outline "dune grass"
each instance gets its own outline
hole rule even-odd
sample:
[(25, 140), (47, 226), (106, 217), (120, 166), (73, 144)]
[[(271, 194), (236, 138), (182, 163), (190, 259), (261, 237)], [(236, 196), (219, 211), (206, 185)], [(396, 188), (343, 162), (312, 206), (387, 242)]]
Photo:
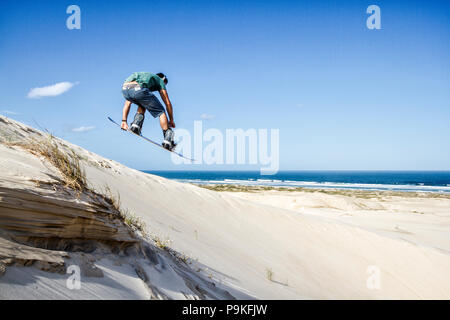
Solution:
[(269, 281), (273, 281), (273, 272), (270, 268), (266, 268), (266, 276)]
[(130, 227), (135, 230), (139, 230), (144, 237), (148, 237), (147, 228), (146, 224), (143, 220), (132, 213), (128, 210), (123, 208), (121, 202), (120, 198), (120, 194), (114, 195), (109, 187), (105, 185), (105, 190), (103, 194), (104, 199), (116, 209), (120, 214), (121, 219)]
[(373, 199), (380, 199), (383, 197), (396, 197), (419, 198), (433, 198), (450, 199), (450, 194), (431, 192), (413, 192), (401, 191), (379, 190), (363, 190), (335, 189), (329, 188), (325, 189), (296, 187), (285, 187), (263, 186), (248, 186), (244, 185), (222, 184), (213, 185), (195, 184), (197, 186), (210, 190), (220, 192), (243, 192), (254, 193), (266, 191), (304, 192), (307, 193), (322, 193), (330, 195), (338, 195), (356, 198)]
[(64, 150), (58, 144), (53, 136), (49, 134), (46, 138), (39, 140), (32, 139), (24, 142), (11, 142), (7, 144), (10, 146), (17, 146), (21, 147), (35, 155), (42, 156), (50, 162), (61, 174), (65, 185), (80, 192), (87, 188), (87, 182), (85, 173), (80, 163), (80, 159), (72, 149)]
[[(58, 144), (55, 138), (49, 134), (45, 139), (39, 140), (30, 140), (23, 142), (11, 142), (7, 144), (10, 146), (18, 146), (37, 156), (42, 156), (58, 169), (61, 174), (64, 184), (68, 187), (79, 192), (88, 191), (93, 191), (88, 188), (86, 176), (80, 162), (81, 158), (71, 149), (66, 146), (64, 147)], [(114, 195), (106, 185), (105, 190), (101, 196), (108, 203), (119, 212), (120, 218), (130, 227), (135, 230), (139, 230), (146, 237), (146, 226), (143, 220), (121, 207), (120, 194)]]

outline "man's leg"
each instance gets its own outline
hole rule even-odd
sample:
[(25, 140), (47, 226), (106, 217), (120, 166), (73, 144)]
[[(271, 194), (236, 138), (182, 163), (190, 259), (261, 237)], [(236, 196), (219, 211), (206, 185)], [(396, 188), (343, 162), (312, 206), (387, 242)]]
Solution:
[(131, 125), (130, 130), (139, 135), (140, 135), (145, 117), (145, 108), (138, 106), (137, 113), (136, 113), (132, 124)]
[[(156, 96), (151, 92), (147, 89), (136, 92), (136, 99), (139, 100), (139, 105), (145, 107), (155, 119), (158, 117), (160, 121), (160, 125), (162, 129), (164, 138), (162, 145), (165, 148), (171, 150), (174, 146), (173, 137), (174, 139), (174, 133), (168, 125), (168, 120), (164, 108)], [(143, 115), (140, 116), (143, 117)]]
[(167, 117), (165, 113), (162, 113), (159, 118), (160, 122), (160, 125), (163, 131), (167, 130), (168, 128), (168, 121)]
[(171, 150), (175, 147), (175, 144), (173, 140), (174, 138), (174, 134), (171, 128), (168, 127), (168, 120), (166, 115), (165, 112), (160, 115), (159, 120), (160, 118), (160, 125), (163, 131), (163, 133), (164, 139), (162, 144), (164, 148)]
[(146, 109), (140, 106), (138, 106), (137, 113), (144, 114), (145, 114), (145, 111)]

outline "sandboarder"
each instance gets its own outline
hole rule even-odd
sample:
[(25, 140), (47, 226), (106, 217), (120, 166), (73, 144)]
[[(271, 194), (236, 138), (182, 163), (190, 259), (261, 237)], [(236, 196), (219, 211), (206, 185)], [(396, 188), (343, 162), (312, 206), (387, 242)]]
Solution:
[[(140, 136), (145, 116), (145, 110), (148, 110), (154, 118), (159, 118), (161, 127), (163, 131), (163, 139), (162, 146), (171, 151), (175, 145), (173, 140), (174, 134), (171, 128), (175, 127), (173, 116), (173, 110), (166, 88), (168, 81), (167, 77), (162, 73), (155, 74), (147, 72), (135, 72), (126, 79), (122, 87), (122, 91), (123, 95), (126, 100), (124, 106), (121, 128), (125, 130), (129, 129)], [(127, 120), (130, 108), (132, 103), (136, 104), (138, 108), (133, 121), (130, 127), (128, 127)], [(158, 98), (152, 93), (157, 90), (166, 106), (167, 112), (169, 116), (169, 122), (164, 109)]]

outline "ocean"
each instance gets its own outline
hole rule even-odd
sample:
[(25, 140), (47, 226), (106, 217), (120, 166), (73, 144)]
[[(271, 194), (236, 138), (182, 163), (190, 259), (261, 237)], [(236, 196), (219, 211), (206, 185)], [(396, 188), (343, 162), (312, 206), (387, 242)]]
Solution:
[(384, 190), (433, 192), (450, 193), (450, 171), (281, 171), (274, 175), (268, 176), (261, 176), (259, 171), (143, 171), (145, 172), (182, 182), (201, 184), (229, 184), (257, 186), (297, 187), (316, 188), (355, 189), (370, 190)]

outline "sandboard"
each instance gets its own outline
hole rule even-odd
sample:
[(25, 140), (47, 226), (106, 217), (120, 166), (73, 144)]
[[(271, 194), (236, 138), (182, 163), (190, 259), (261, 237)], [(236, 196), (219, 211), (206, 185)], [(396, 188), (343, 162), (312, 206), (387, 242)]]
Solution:
[[(169, 152), (171, 152), (183, 158), (191, 161), (195, 161), (194, 159), (188, 158), (177, 152), (173, 150), (169, 150), (165, 148), (160, 144), (142, 135), (139, 135), (135, 133), (128, 129), (127, 131), (132, 134), (141, 138)], [(116, 121), (115, 122), (112, 118), (108, 117), (109, 120), (120, 128), (121, 128), (121, 124), (120, 126)]]

